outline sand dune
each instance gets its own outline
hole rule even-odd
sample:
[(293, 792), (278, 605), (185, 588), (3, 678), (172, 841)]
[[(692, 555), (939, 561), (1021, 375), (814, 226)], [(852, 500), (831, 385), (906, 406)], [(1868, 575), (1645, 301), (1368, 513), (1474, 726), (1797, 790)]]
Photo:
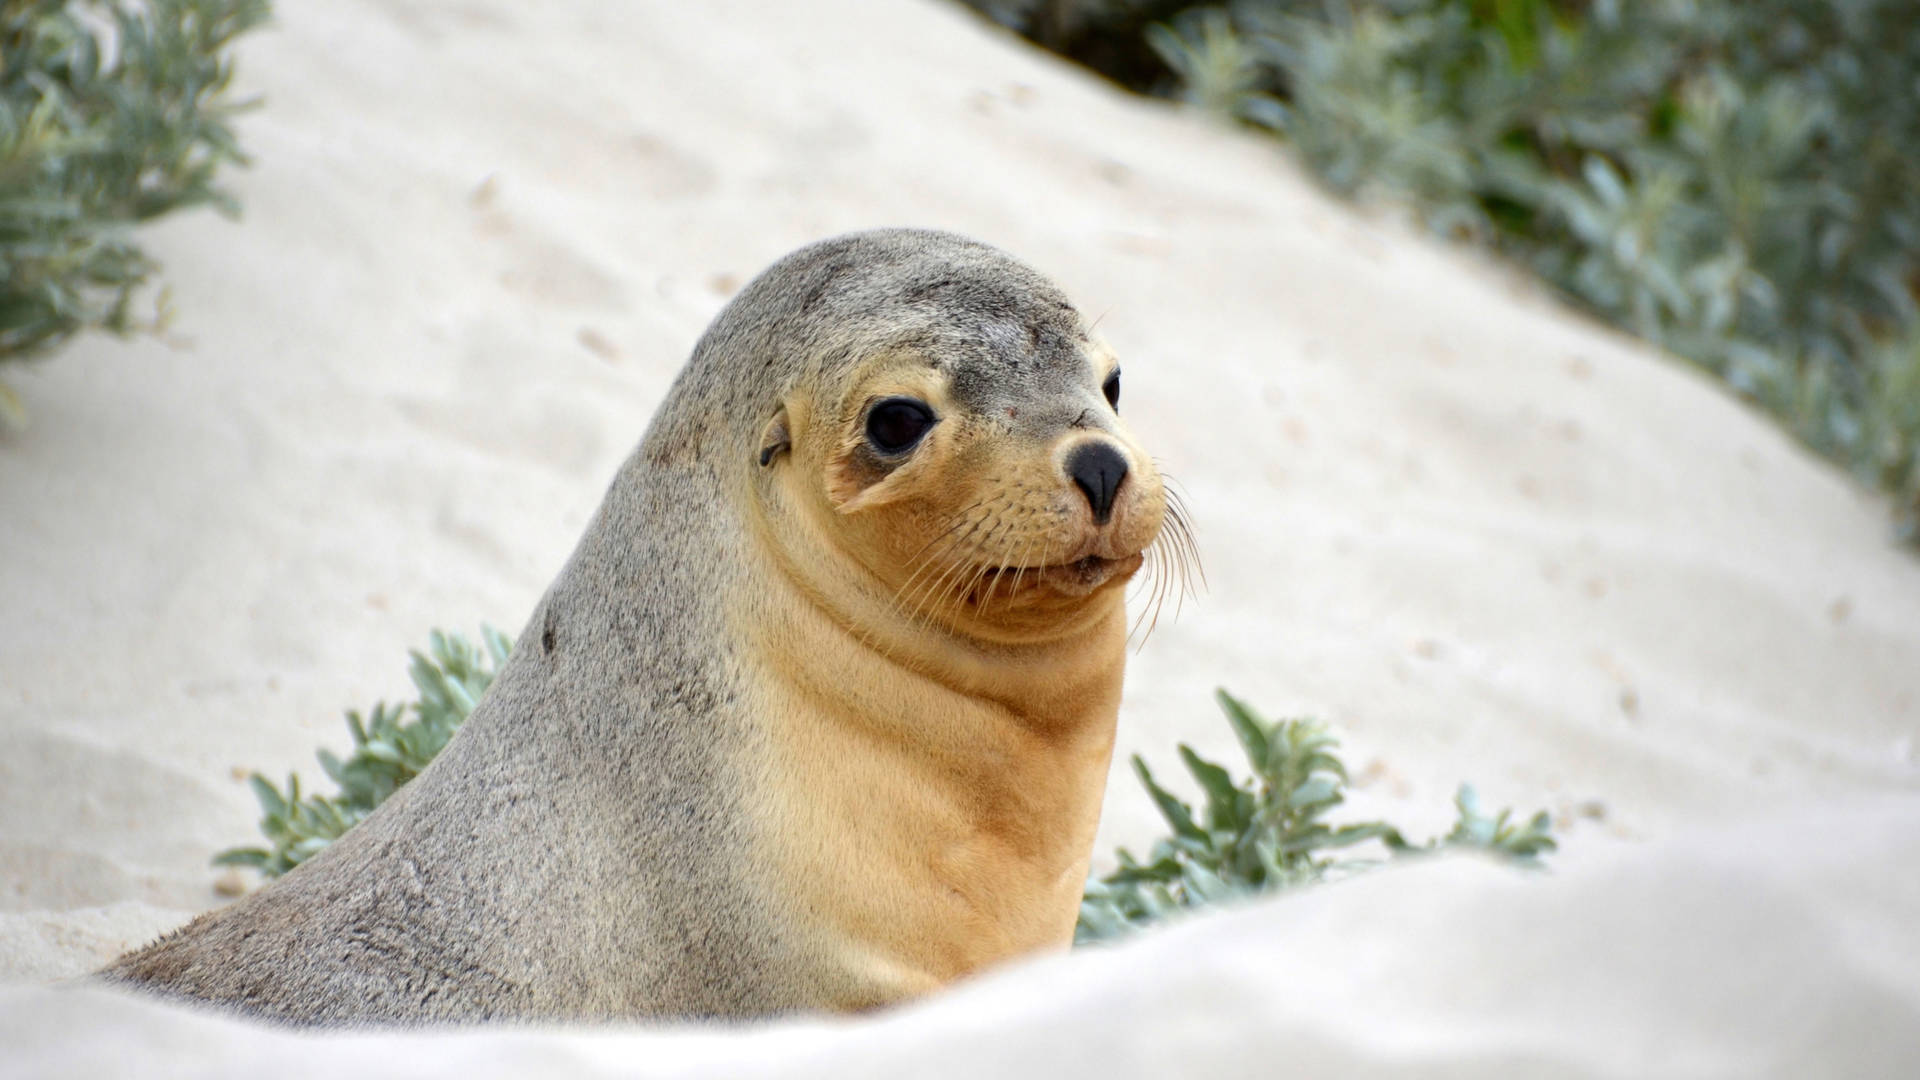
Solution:
[[(440, 1064), (568, 1063), (595, 1076), (644, 1060), (659, 1075), (824, 1074), (833, 1062), (954, 1069), (968, 1048), (1040, 1069), (1299, 1061), (1370, 1074), (1497, 1068), (1536, 1075), (1910, 1074), (1919, 1028), (1920, 871), (1920, 562), (1889, 545), (1883, 508), (1707, 380), (1562, 308), (1514, 275), (1324, 199), (1270, 146), (1110, 89), (939, 4), (624, 4), (338, 0), (292, 5), (242, 53), (244, 82), (267, 101), (241, 128), (258, 165), (237, 178), (246, 222), (172, 221), (154, 232), (181, 316), (162, 341), (85, 341), (13, 382), (33, 413), (32, 427), (0, 436), (0, 578), (7, 601), (0, 667), (0, 972), (25, 985), (76, 973), (218, 901), (208, 855), (252, 836), (255, 806), (235, 770), (315, 773), (313, 747), (343, 744), (339, 710), (406, 691), (402, 656), (434, 626), (519, 628), (705, 323), (746, 277), (801, 242), (888, 223), (952, 228), (1003, 246), (1061, 280), (1126, 360), (1128, 418), (1194, 505), (1211, 590), (1153, 633), (1133, 662), (1100, 849), (1151, 837), (1157, 822), (1123, 766), (1135, 749), (1172, 772), (1175, 740), (1231, 755), (1207, 694), (1223, 684), (1269, 711), (1330, 720), (1369, 779), (1354, 807), (1442, 829), (1453, 785), (1471, 779), (1490, 802), (1552, 809), (1567, 821), (1555, 877), (1529, 880), (1472, 862), (1399, 871), (1188, 925), (1117, 952), (1049, 961), (870, 1024), (603, 1038), (496, 1036), (434, 1047)], [(10, 991), (0, 1028), (28, 1070), (73, 1074), (111, 1044), (218, 1065), (387, 1060), (381, 1041), (288, 1056), (272, 1035), (141, 1004), (25, 987)]]

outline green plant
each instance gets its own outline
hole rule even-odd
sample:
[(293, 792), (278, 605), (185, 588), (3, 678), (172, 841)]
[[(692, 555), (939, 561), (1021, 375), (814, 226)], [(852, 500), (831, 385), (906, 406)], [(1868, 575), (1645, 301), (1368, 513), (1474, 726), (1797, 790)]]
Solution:
[[(225, 97), (234, 70), (229, 47), (237, 36), (268, 18), (268, 0), (6, 0), (0, 4), (0, 361), (41, 353), (89, 326), (123, 333), (142, 324), (132, 311), (136, 292), (158, 267), (133, 241), (133, 227), (185, 206), (209, 205), (231, 216), (238, 204), (214, 182), (221, 166), (245, 161), (228, 125), (239, 105)], [(19, 401), (0, 385), (0, 405), (17, 415)]]
[(1450, 833), (1420, 845), (1409, 843), (1399, 829), (1383, 822), (1332, 824), (1324, 817), (1343, 802), (1348, 772), (1334, 752), (1337, 742), (1321, 725), (1309, 720), (1266, 721), (1223, 690), (1216, 695), (1253, 772), (1242, 780), (1181, 744), (1178, 753), (1206, 797), (1201, 813), (1158, 784), (1140, 756), (1132, 759), (1133, 768), (1173, 832), (1153, 845), (1144, 863), (1122, 847), (1117, 853), (1119, 868), (1089, 883), (1076, 930), (1076, 944), (1110, 938), (1188, 908), (1316, 882), (1374, 865), (1380, 861), (1342, 856), (1357, 846), (1376, 841), (1390, 856), (1407, 856), (1447, 848), (1478, 849), (1529, 866), (1555, 847), (1544, 811), (1521, 823), (1504, 809), (1494, 816), (1482, 812), (1472, 787), (1462, 786), (1454, 799), (1458, 817)]
[(259, 827), (270, 846), (231, 849), (214, 856), (215, 865), (254, 867), (270, 878), (278, 876), (312, 856), (369, 814), (380, 803), (427, 766), (466, 719), (509, 655), (513, 643), (498, 631), (483, 626), (484, 651), (460, 637), (434, 630), (428, 652), (411, 651), (410, 676), (419, 693), (418, 700), (398, 705), (377, 704), (366, 719), (356, 710), (345, 714), (354, 749), (344, 761), (325, 749), (316, 752), (321, 767), (339, 789), (335, 795), (302, 794), (298, 776), (290, 774), (284, 791), (257, 772), (249, 780), (264, 815)]
[[(1435, 232), (1490, 244), (1530, 267), (1571, 301), (1712, 371), (1820, 451), (1893, 496), (1899, 534), (1920, 543), (1920, 111), (1909, 107), (1920, 72), (1920, 6), (1900, 0), (1761, 0), (1708, 5), (1685, 0), (1242, 0), (1154, 4), (1109, 0), (982, 4), (1007, 24), (1140, 90), (1178, 97), (1285, 139), (1323, 184), (1346, 195), (1379, 194), (1409, 203)], [(1135, 45), (1089, 41), (1101, 35), (1129, 38)]]

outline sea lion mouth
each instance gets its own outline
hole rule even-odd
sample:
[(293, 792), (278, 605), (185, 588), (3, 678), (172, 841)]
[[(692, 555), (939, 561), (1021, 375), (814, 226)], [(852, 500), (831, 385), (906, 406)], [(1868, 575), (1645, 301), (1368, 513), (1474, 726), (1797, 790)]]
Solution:
[(1144, 562), (1143, 552), (1117, 557), (1089, 555), (1063, 563), (1038, 566), (1003, 566), (989, 568), (968, 599), (978, 602), (1033, 588), (1045, 588), (1069, 596), (1087, 595), (1117, 577), (1131, 576)]

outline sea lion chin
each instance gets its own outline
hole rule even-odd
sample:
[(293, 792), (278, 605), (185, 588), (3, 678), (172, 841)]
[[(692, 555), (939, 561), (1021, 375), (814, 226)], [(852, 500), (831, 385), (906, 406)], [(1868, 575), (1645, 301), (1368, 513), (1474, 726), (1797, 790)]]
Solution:
[(743, 289), (704, 334), (575, 550), (534, 610), (511, 657), (459, 733), (424, 772), (328, 848), (265, 888), (117, 961), (101, 974), (112, 982), (281, 1022), (318, 1025), (727, 1017), (864, 1009), (904, 1000), (1013, 957), (1070, 943), (1112, 747), (1128, 633), (1123, 593), (1173, 513), (1155, 465), (1119, 420), (1119, 362), (1052, 282), (996, 249), (947, 233), (885, 229), (831, 239), (788, 255)]

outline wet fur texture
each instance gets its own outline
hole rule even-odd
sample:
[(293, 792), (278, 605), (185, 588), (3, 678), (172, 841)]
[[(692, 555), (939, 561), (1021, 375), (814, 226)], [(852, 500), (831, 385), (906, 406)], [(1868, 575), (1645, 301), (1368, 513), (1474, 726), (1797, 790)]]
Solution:
[[(996, 250), (950, 234), (891, 229), (836, 238), (791, 254), (745, 288), (708, 329), (486, 697), (433, 765), (342, 839), (266, 888), (115, 962), (100, 978), (276, 1021), (322, 1026), (752, 1016), (800, 1010), (858, 1010), (905, 999), (1009, 957), (1069, 942), (1111, 751), (1127, 634), (1121, 592), (1167, 512), (1158, 477), (1099, 392), (1115, 361), (1050, 282)], [(1075, 444), (1098, 437), (1119, 446), (1132, 466), (1111, 523), (1097, 528), (1060, 463)], [(928, 401), (939, 421), (910, 455), (878, 455), (862, 435), (866, 409), (888, 394)]]

